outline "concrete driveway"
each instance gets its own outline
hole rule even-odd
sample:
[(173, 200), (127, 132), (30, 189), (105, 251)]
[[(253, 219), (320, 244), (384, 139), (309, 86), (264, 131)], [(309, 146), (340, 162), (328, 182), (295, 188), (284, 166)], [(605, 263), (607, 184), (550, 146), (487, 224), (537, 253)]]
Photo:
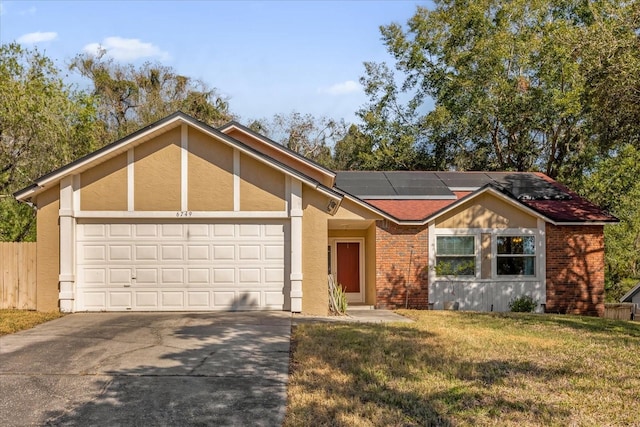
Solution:
[(0, 426), (45, 425), (172, 425), (280, 425), (284, 417), (288, 373), (291, 314), (281, 312), (258, 313), (249, 312), (219, 313), (114, 313), (72, 314), (17, 334), (0, 337)]

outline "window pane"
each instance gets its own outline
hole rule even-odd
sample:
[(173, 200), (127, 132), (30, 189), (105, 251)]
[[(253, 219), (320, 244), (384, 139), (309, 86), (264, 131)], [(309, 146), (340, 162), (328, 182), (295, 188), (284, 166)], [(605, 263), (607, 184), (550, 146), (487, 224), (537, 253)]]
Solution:
[(525, 257), (497, 257), (497, 275), (514, 275), (535, 276), (535, 257), (529, 256)]
[(438, 256), (436, 260), (436, 276), (456, 276), (460, 275), (465, 276), (475, 276), (475, 257), (460, 257), (458, 256), (454, 257)]
[(438, 255), (471, 255), (475, 254), (475, 243), (474, 236), (437, 236), (437, 246), (436, 251)]
[(535, 254), (535, 236), (497, 236), (497, 250), (498, 254)]

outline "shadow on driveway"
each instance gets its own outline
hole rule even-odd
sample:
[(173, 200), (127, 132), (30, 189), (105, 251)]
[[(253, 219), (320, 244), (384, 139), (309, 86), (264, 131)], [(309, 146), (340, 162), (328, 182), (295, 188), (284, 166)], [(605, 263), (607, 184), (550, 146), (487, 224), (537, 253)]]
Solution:
[(291, 324), (291, 314), (280, 312), (227, 312), (223, 313), (113, 313), (73, 314), (21, 333), (0, 337), (0, 425), (247, 425), (281, 425), (285, 413)]

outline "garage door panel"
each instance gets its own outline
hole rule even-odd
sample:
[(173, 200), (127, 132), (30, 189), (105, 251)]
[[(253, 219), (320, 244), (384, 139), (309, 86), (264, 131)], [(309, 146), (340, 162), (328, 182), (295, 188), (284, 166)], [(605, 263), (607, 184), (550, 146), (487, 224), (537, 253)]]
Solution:
[(239, 260), (260, 260), (260, 251), (261, 247), (258, 245), (239, 245)]
[(261, 280), (261, 269), (245, 268), (239, 268), (239, 275), (238, 273), (240, 283), (246, 285), (259, 285)]
[(189, 261), (205, 261), (210, 259), (210, 247), (207, 245), (189, 245), (187, 249), (187, 256)]
[(132, 299), (131, 292), (127, 291), (110, 291), (109, 294), (109, 304), (108, 308), (117, 309), (126, 309), (131, 307)]
[(131, 268), (109, 268), (109, 283), (114, 284), (130, 284), (133, 276), (133, 272)]
[(211, 306), (211, 293), (202, 291), (194, 291), (192, 292), (188, 292), (187, 299), (188, 297), (188, 304), (189, 308), (198, 309), (205, 309)]
[(281, 245), (273, 246), (275, 245), (268, 245), (264, 247), (264, 260), (284, 260), (284, 247)]
[(158, 309), (158, 292), (154, 291), (137, 291), (135, 294), (135, 307), (139, 309)]
[(161, 224), (161, 237), (169, 237), (169, 238), (173, 237), (182, 238), (183, 234), (183, 224)]
[(163, 268), (161, 278), (162, 276), (162, 284), (179, 285), (184, 283), (184, 270), (181, 268), (172, 269), (168, 268)]
[(169, 246), (164, 244), (161, 248), (161, 261), (184, 261), (184, 249), (182, 245), (173, 245)]
[(135, 261), (158, 261), (158, 249), (156, 245), (135, 245)]
[(264, 278), (265, 283), (269, 283), (279, 284), (284, 282), (284, 273), (283, 269), (272, 269), (266, 268), (268, 269), (264, 269), (265, 279)]
[(265, 292), (265, 305), (268, 307), (281, 307), (284, 303), (284, 296), (282, 292)]
[(82, 260), (87, 261), (106, 261), (106, 256), (107, 250), (106, 245), (86, 245), (80, 255)]
[(106, 306), (106, 299), (107, 291), (101, 291), (97, 292), (93, 291), (87, 291), (82, 294), (82, 297), (85, 309), (90, 310), (104, 310)]
[(84, 281), (89, 285), (102, 285), (106, 280), (106, 269), (102, 268), (88, 268), (90, 269), (85, 269), (84, 274)]
[(235, 229), (234, 224), (214, 224), (213, 227), (213, 237), (234, 237), (235, 233)]
[(166, 308), (173, 308), (177, 309), (184, 308), (184, 291), (162, 291), (161, 294), (162, 306)]
[(137, 310), (146, 311), (167, 310), (282, 309), (284, 304), (284, 228), (283, 224), (229, 223), (208, 224), (198, 223), (152, 224), (144, 222), (129, 224), (77, 224), (78, 260), (77, 310)]
[(238, 228), (238, 237), (261, 237), (261, 226), (257, 224), (240, 224)]
[(154, 224), (134, 224), (132, 226), (135, 231), (135, 237), (142, 238), (158, 238), (158, 225)]
[(131, 237), (133, 236), (132, 231), (132, 225), (128, 224), (112, 224), (108, 226), (108, 237), (112, 238)]
[(158, 268), (136, 268), (135, 271), (136, 282), (138, 285), (151, 284), (155, 285), (158, 284)]
[(80, 238), (84, 237), (89, 238), (102, 238), (106, 237), (106, 225), (100, 224), (86, 224), (81, 228), (81, 232), (79, 235)]
[(187, 227), (187, 239), (208, 239), (210, 236), (210, 224), (188, 224)]
[(229, 268), (215, 268), (214, 271), (214, 281), (213, 279), (214, 284), (231, 284), (235, 282), (235, 269)]
[(215, 245), (213, 249), (213, 260), (233, 260), (235, 257), (235, 246), (229, 245), (221, 246)]
[(188, 268), (188, 283), (193, 284), (208, 285), (210, 282), (210, 270), (205, 268), (198, 269), (196, 268)]

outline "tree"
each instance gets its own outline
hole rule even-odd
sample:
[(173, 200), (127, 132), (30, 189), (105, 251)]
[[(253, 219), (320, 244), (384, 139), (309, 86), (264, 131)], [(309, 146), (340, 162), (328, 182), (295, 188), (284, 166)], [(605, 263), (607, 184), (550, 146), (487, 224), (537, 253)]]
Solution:
[(598, 163), (597, 167), (584, 181), (582, 192), (594, 202), (608, 210), (620, 219), (620, 224), (605, 226), (605, 236), (607, 275), (607, 298), (617, 301), (630, 287), (640, 281), (640, 202), (640, 179), (640, 149), (629, 144), (619, 149), (615, 155)]
[(46, 173), (98, 148), (98, 142), (95, 137), (97, 125), (92, 98), (81, 92), (75, 91), (64, 83), (52, 61), (37, 51), (24, 49), (18, 43), (0, 45), (0, 239), (9, 241), (20, 240), (33, 240), (35, 236), (34, 211), (26, 205), (17, 203), (10, 194)]
[[(366, 75), (362, 80), (371, 102), (359, 113), (365, 123), (364, 130), (378, 142), (390, 141), (403, 153), (409, 152), (408, 146), (425, 158), (427, 164), (465, 169), (514, 170), (518, 171), (541, 170), (553, 178), (578, 176), (597, 156), (612, 147), (605, 138), (594, 138), (592, 134), (598, 113), (597, 107), (586, 102), (596, 98), (597, 91), (590, 86), (589, 77), (600, 64), (586, 58), (598, 58), (592, 51), (603, 48), (597, 41), (599, 25), (624, 34), (624, 53), (615, 58), (618, 65), (628, 56), (637, 57), (637, 36), (634, 25), (619, 25), (624, 16), (633, 15), (627, 9), (638, 9), (633, 3), (614, 0), (603, 2), (540, 0), (516, 0), (509, 2), (494, 0), (463, 1), (437, 0), (432, 10), (420, 6), (405, 28), (396, 23), (381, 27), (383, 41), (403, 76), (401, 85), (385, 64), (366, 64)], [(425, 101), (430, 97), (436, 102), (433, 111), (425, 112)], [(608, 79), (602, 79), (598, 87), (602, 89)], [(606, 68), (615, 74), (615, 66)]]
[(370, 163), (369, 157), (372, 152), (372, 143), (371, 138), (367, 137), (355, 124), (349, 126), (345, 136), (337, 142), (334, 147), (333, 165), (336, 170), (367, 170)]
[(95, 56), (88, 54), (77, 55), (70, 65), (70, 69), (76, 70), (83, 76), (91, 80), (93, 87), (93, 94), (97, 102), (98, 117), (104, 124), (104, 138), (108, 141), (117, 139), (179, 110), (194, 117), (199, 120), (213, 126), (218, 126), (232, 119), (227, 100), (203, 82), (179, 74), (172, 68), (156, 63), (146, 63), (138, 68), (131, 64), (120, 64), (104, 57), (104, 51)]
[(293, 112), (289, 114), (275, 114), (271, 120), (264, 119), (252, 122), (251, 128), (280, 143), (284, 146), (309, 159), (329, 168), (333, 167), (333, 161), (330, 149), (346, 134), (346, 124), (341, 120), (337, 121), (326, 117), (317, 118), (308, 113), (304, 115), (298, 112)]

